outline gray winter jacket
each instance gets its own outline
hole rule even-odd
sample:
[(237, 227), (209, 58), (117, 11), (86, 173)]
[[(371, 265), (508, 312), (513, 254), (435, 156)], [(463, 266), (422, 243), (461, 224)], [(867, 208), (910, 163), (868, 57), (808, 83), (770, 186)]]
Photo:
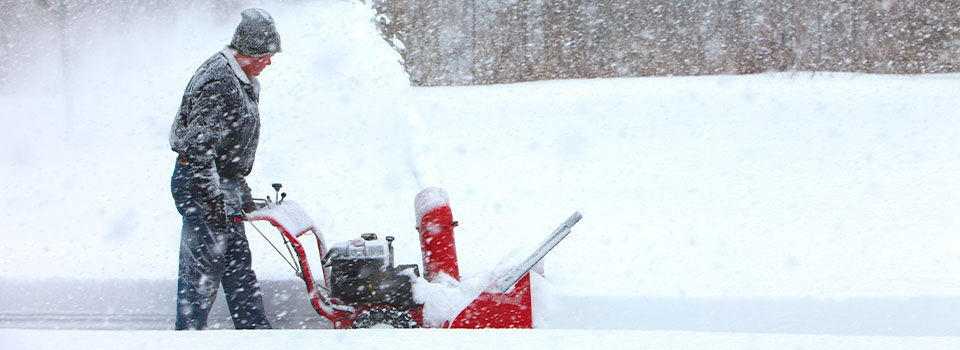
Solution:
[(226, 210), (225, 215), (239, 215), (240, 204), (250, 200), (250, 190), (243, 178), (251, 172), (258, 143), (260, 124), (258, 106), (259, 84), (255, 78), (246, 76), (234, 58), (236, 51), (228, 47), (214, 55), (200, 66), (186, 88), (179, 111), (172, 126), (169, 140), (171, 148), (180, 155), (179, 160), (187, 166), (193, 178), (205, 216), (221, 214), (210, 211)]

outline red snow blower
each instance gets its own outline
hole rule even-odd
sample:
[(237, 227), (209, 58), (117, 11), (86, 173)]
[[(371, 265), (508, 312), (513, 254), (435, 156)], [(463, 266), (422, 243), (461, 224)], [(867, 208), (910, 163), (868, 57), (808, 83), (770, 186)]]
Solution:
[[(424, 323), (423, 314), (424, 305), (416, 301), (412, 287), (415, 280), (421, 277), (418, 264), (394, 265), (393, 236), (387, 236), (382, 239), (373, 233), (362, 234), (359, 239), (337, 243), (328, 250), (321, 232), (300, 206), (291, 201), (284, 202), (287, 193), (280, 193), (281, 184), (274, 184), (279, 201), (273, 203), (268, 196), (265, 207), (246, 216), (247, 221), (268, 221), (279, 230), (290, 255), (297, 261), (297, 266), (287, 261), (305, 283), (312, 305), (316, 312), (330, 320), (336, 329), (381, 327), (396, 328), (415, 328), (431, 326)], [(582, 214), (575, 212), (521, 263), (499, 277), (454, 318), (437, 327), (452, 328), (532, 328), (533, 324), (530, 279), (529, 272), (547, 253), (569, 234), (571, 227), (580, 220)], [(429, 283), (438, 283), (445, 275), (459, 281), (460, 277), (453, 229), (458, 225), (453, 219), (446, 192), (438, 187), (423, 189), (416, 197), (415, 206), (423, 260), (424, 278)], [(315, 276), (310, 268), (304, 247), (299, 239), (311, 232), (316, 239), (320, 257), (322, 276)]]

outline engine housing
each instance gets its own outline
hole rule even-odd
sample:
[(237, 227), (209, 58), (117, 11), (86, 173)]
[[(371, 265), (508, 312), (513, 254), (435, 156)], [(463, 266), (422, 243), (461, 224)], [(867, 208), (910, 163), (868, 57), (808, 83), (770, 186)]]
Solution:
[(414, 300), (412, 292), (412, 280), (421, 275), (416, 264), (394, 266), (394, 257), (392, 244), (393, 236), (387, 236), (385, 240), (379, 240), (376, 234), (366, 233), (359, 239), (338, 243), (331, 247), (324, 259), (324, 265), (331, 268), (330, 284), (332, 295), (344, 304), (359, 307), (382, 305), (388, 305), (400, 310), (410, 310), (422, 306)]

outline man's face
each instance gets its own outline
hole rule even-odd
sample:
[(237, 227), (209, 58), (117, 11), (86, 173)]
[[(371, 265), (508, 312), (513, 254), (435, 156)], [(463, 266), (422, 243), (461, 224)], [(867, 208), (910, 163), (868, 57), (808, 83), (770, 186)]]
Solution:
[(249, 76), (258, 76), (262, 71), (267, 66), (271, 64), (271, 59), (272, 55), (265, 56), (261, 57), (251, 57), (241, 54), (237, 54), (235, 57), (242, 70)]

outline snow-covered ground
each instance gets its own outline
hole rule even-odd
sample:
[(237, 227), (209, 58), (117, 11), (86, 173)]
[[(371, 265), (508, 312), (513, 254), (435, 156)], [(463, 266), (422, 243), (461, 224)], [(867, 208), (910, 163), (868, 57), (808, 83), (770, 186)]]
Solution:
[(108, 349), (112, 348), (135, 349), (159, 349), (262, 348), (272, 347), (297, 349), (308, 348), (413, 350), (432, 349), (580, 349), (593, 348), (616, 349), (785, 349), (813, 350), (832, 349), (935, 349), (954, 350), (959, 342), (954, 338), (919, 337), (915, 338), (885, 337), (849, 337), (751, 334), (600, 330), (483, 330), (427, 330), (414, 331), (400, 330), (353, 330), (349, 331), (299, 330), (247, 332), (241, 331), (222, 331), (174, 333), (167, 331), (112, 332), (108, 331), (46, 331), (40, 330), (22, 331), (0, 330), (0, 337), (10, 349)]
[[(261, 77), (262, 144), (249, 182), (258, 194), (272, 194), (271, 182), (282, 182), (290, 197), (310, 212), (330, 244), (370, 232), (394, 235), (398, 263), (420, 262), (412, 199), (426, 185), (446, 188), (458, 222), (457, 243), (462, 275), (481, 274), (505, 257), (534, 246), (575, 210), (585, 217), (545, 260), (549, 291), (540, 331), (303, 331), (175, 333), (163, 331), (92, 331), (88, 329), (170, 329), (180, 225), (168, 190), (174, 157), (165, 140), (184, 87), (196, 66), (228, 41), (236, 22), (210, 20), (202, 11), (184, 12), (171, 24), (135, 23), (119, 30), (106, 23), (87, 32), (87, 50), (77, 57), (70, 100), (49, 91), (49, 85), (61, 77), (55, 59), (25, 62), (18, 92), (0, 95), (4, 134), (0, 141), (0, 182), (9, 185), (0, 207), (1, 326), (0, 343), (14, 348), (189, 346), (202, 343), (353, 347), (356, 343), (381, 348), (461, 347), (566, 348), (607, 345), (618, 348), (958, 348), (960, 304), (960, 107), (960, 76), (876, 76), (812, 73), (558, 81), (456, 88), (409, 88), (399, 60), (369, 24), (370, 12), (354, 0), (296, 4), (258, 3), (275, 15), (285, 49)], [(293, 273), (253, 229), (249, 230), (256, 272), (279, 289), (266, 291), (277, 309), (305, 317), (298, 289), (285, 287)], [(101, 326), (76, 322), (92, 316)], [(292, 322), (290, 328), (313, 327)]]

